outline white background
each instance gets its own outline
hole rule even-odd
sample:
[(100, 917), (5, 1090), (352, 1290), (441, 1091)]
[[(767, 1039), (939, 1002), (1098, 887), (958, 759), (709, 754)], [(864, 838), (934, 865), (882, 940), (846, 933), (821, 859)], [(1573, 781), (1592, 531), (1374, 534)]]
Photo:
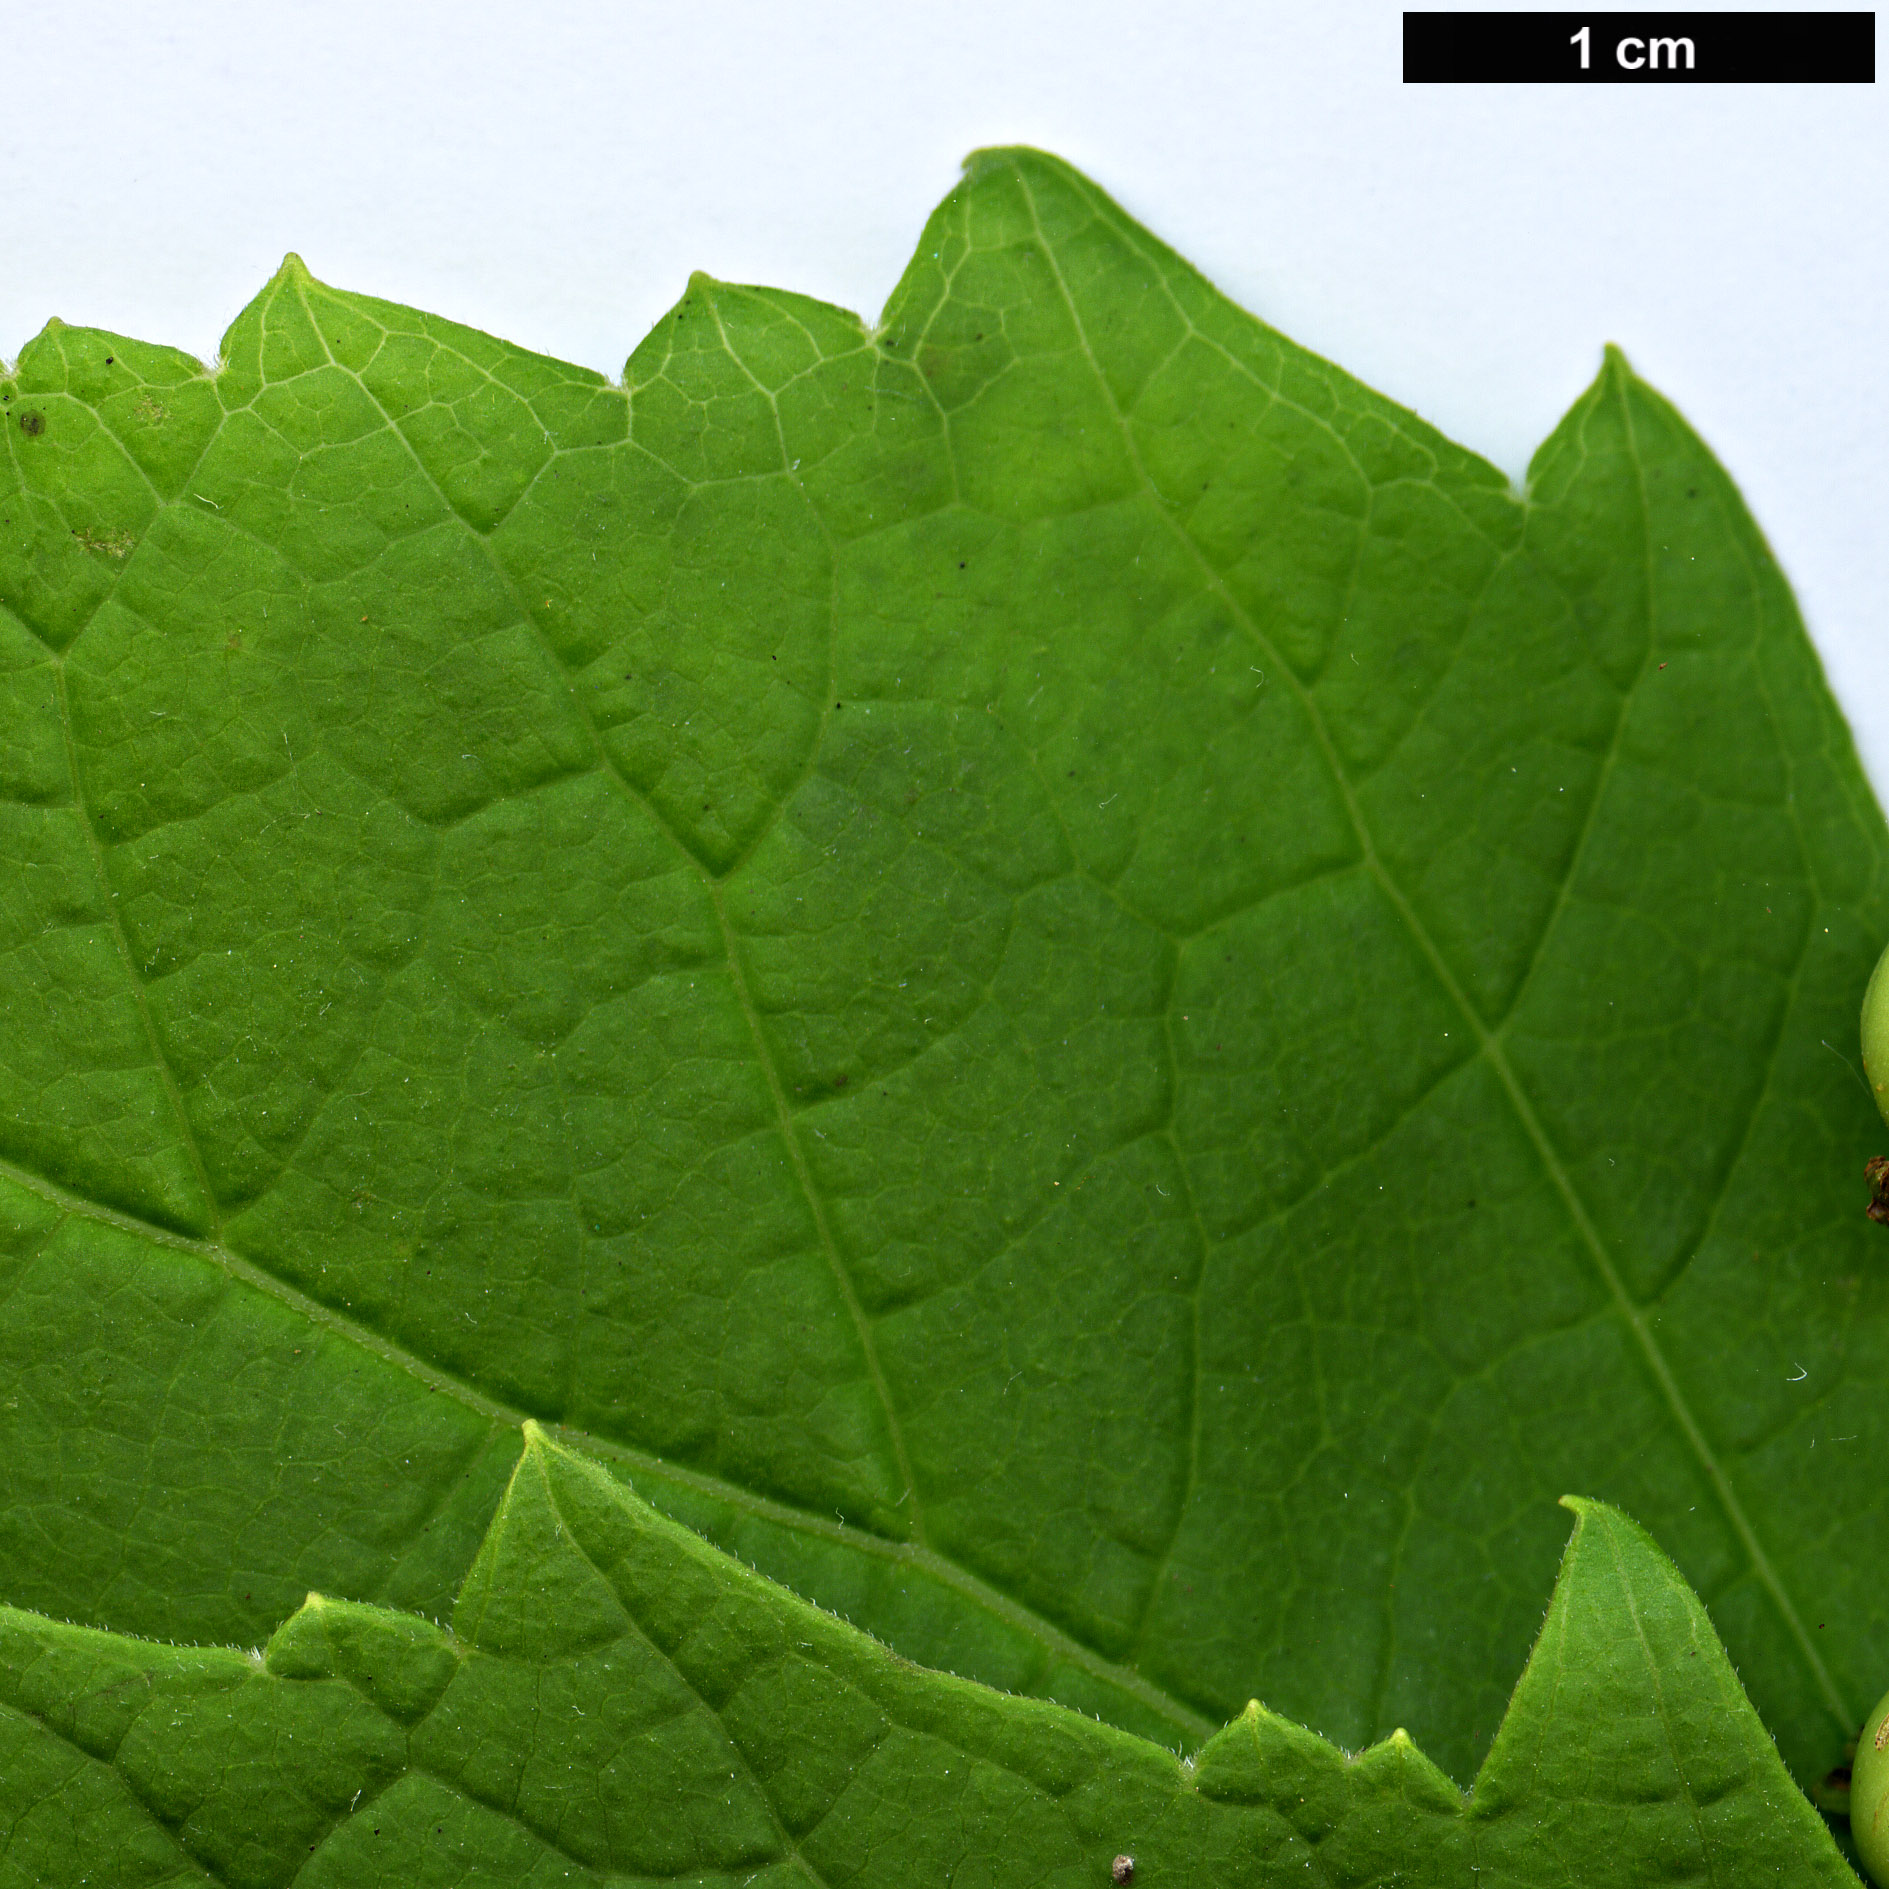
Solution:
[(221, 330), (291, 248), (326, 280), (432, 309), (613, 374), (693, 269), (810, 292), (875, 317), (965, 152), (985, 143), (1034, 142), (1070, 158), (1247, 307), (1419, 412), (1515, 475), (1614, 342), (1687, 414), (1728, 464), (1786, 567), (1880, 793), (1889, 799), (1889, 676), (1883, 602), (1889, 471), (1885, 113), (1877, 87), (1408, 87), (1400, 84), (1401, 10), (1374, 0), (935, 0), (934, 4), (705, 0), (552, 6), (326, 0), (321, 4), (13, 0), (0, 131), (0, 353), (12, 356), (50, 314), (214, 355)]

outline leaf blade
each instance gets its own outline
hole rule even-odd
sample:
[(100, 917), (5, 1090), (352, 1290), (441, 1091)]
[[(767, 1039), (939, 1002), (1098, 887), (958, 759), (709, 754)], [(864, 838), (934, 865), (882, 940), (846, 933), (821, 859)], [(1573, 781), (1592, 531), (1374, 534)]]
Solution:
[[(819, 1594), (867, 1592), (907, 1645), (1190, 1737), (1253, 1692), (1355, 1744), (1404, 1719), (1463, 1777), (1495, 1728), (1556, 1548), (1551, 1496), (1587, 1486), (1654, 1518), (1709, 1595), (1801, 1776), (1830, 1763), (1885, 1626), (1856, 1576), (1817, 1550), (1828, 1514), (1801, 1445), (1876, 1438), (1867, 1392), (1884, 1325), (1839, 1190), (1866, 1123), (1824, 1048), (1884, 926), (1882, 827), (1771, 558), (1709, 455), (1616, 358), (1538, 457), (1530, 493), (1234, 309), (1065, 166), (1019, 152), (981, 156), (935, 219), (879, 333), (798, 298), (699, 281), (633, 360), (626, 388), (285, 270), (234, 327), (217, 377), (79, 330), (49, 331), (19, 370), (43, 430), (7, 429), (22, 519), (1, 566), (27, 734), (8, 817), (56, 802), (83, 913), (14, 838), (26, 938), (117, 926), (123, 1041), (88, 1024), (71, 1059), (116, 1101), (16, 1106), (1, 1149), (39, 1203), (148, 1219), (164, 1250), (196, 1210), (115, 1171), (129, 1109), (207, 1181), (226, 1225), (196, 1256), (243, 1282), (237, 1325), (261, 1330), (255, 1290), (452, 1405), (391, 1528), (319, 1463), (242, 1549), (268, 1576), (239, 1603), (218, 1510), (250, 1510), (277, 1473), (264, 1448), (191, 1456), (192, 1384), (161, 1470), (129, 1413), (98, 1436), (85, 1383), (42, 1370), (8, 1470), (8, 1590), (147, 1631), (238, 1632), (309, 1583), (438, 1601), (467, 1561), (506, 1450), (493, 1426), (533, 1415), (667, 1471), (693, 1516)], [(322, 1393), (356, 1481), (401, 1479), (350, 1363)], [(124, 1343), (160, 1358), (174, 1309), (99, 1324), (85, 1287), (61, 1311), (75, 1356)], [(184, 1576), (185, 1612), (115, 1574), (109, 1527)], [(75, 1437), (102, 1475), (83, 1530), (59, 1453)], [(68, 780), (42, 736), (56, 669), (71, 709)], [(15, 1005), (41, 1003), (49, 974), (24, 944), (5, 961)], [(1860, 1627), (1828, 1657), (1815, 1637), (1840, 1601)], [(919, 1606), (862, 1566), (930, 1577)], [(16, 1096), (46, 1092), (21, 1033)], [(1776, 1255), (1754, 1295), (1746, 1227)]]

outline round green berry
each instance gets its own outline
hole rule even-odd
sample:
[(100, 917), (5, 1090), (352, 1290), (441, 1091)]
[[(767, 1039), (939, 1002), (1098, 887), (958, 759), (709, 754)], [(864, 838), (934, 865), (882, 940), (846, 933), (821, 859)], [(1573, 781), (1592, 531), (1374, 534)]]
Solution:
[(1889, 1886), (1889, 1695), (1885, 1695), (1871, 1714), (1861, 1734), (1851, 1772), (1850, 1797), (1851, 1835), (1862, 1861), (1876, 1883)]
[(1862, 1054), (1866, 1078), (1879, 1107), (1889, 1120), (1889, 948), (1878, 960), (1864, 996), (1861, 1020)]

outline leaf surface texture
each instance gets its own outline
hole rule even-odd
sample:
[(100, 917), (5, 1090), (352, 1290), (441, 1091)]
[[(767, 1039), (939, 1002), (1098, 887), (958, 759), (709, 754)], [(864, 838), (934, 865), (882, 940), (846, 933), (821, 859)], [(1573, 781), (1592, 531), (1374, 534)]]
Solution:
[(1616, 354), (1536, 457), (1527, 490), (1234, 307), (1072, 170), (1034, 152), (991, 152), (937, 211), (878, 329), (801, 296), (697, 280), (613, 383), (437, 319), (319, 284), (293, 258), (231, 330), (215, 373), (172, 351), (53, 323), (4, 385), (0, 571), (0, 1596), (37, 1613), (166, 1641), (260, 1641), (310, 1590), (441, 1614), (469, 1570), (534, 1419), (706, 1537), (918, 1660), (1193, 1751), (1252, 1698), (1352, 1750), (1405, 1727), (1449, 1778), (1477, 1776), (1539, 1626), (1575, 1488), (1643, 1521), (1698, 1592), (1800, 1781), (1836, 1763), (1889, 1658), (1882, 1603), (1885, 1289), (1855, 1180), (1877, 1131), (1848, 1053), (1858, 995), (1889, 923), (1883, 827), (1775, 562), (1710, 452)]

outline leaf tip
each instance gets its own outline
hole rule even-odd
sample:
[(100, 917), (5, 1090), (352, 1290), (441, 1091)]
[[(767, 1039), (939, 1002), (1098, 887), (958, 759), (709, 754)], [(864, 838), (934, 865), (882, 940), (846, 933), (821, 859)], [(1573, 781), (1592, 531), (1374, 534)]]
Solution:
[(995, 145), (975, 148), (962, 161), (962, 174), (965, 184), (974, 183), (993, 172), (1035, 168), (1066, 169), (1061, 160), (1034, 147), (1023, 145)]
[(1006, 160), (1010, 147), (993, 145), (976, 147), (965, 155), (961, 163), (961, 173), (968, 179)]

